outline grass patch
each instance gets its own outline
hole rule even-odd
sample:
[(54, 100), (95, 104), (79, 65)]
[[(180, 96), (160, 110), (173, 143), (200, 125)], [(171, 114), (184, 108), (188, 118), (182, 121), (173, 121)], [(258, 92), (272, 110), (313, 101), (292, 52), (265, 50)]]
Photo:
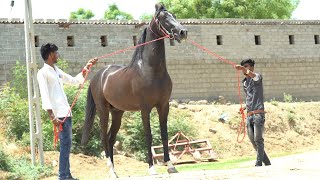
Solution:
[(229, 169), (240, 168), (242, 163), (254, 160), (254, 157), (242, 157), (238, 159), (236, 159), (222, 160), (214, 162), (205, 162), (194, 164), (183, 164), (176, 166), (177, 170), (182, 172), (185, 171), (190, 171), (209, 170), (218, 170)]
[[(175, 165), (176, 169), (180, 172), (198, 171), (205, 170), (222, 170), (240, 168), (246, 168), (247, 166), (242, 165), (247, 162), (254, 161), (256, 157), (254, 156), (247, 156), (245, 157), (238, 158), (234, 159), (231, 159), (221, 160), (213, 162), (204, 162), (192, 164), (185, 164)], [(291, 155), (303, 153), (305, 151), (296, 151), (292, 152), (284, 152), (273, 154), (272, 153), (270, 158), (272, 164), (272, 159), (275, 158)], [(167, 168), (164, 166), (158, 166), (157, 169), (158, 173), (163, 174), (167, 173)], [(252, 166), (254, 165), (253, 163)]]
[(0, 149), (0, 159), (1, 157), (0, 164), (0, 170), (5, 171), (3, 172), (8, 172), (8, 174), (5, 179), (20, 179), (29, 180), (40, 179), (41, 177), (48, 176), (52, 175), (52, 167), (50, 166), (42, 166), (38, 165), (34, 167), (29, 159), (25, 157), (19, 158), (18, 159), (10, 156), (9, 155), (4, 153), (4, 151)]
[[(221, 160), (213, 162), (205, 162), (189, 164), (183, 164), (175, 165), (176, 169), (180, 172), (196, 171), (205, 170), (216, 170), (231, 169), (240, 168), (244, 166), (240, 166), (244, 163), (255, 159), (255, 157), (240, 157), (242, 158), (223, 160)], [(159, 174), (163, 174), (167, 173), (167, 167), (165, 166), (157, 166), (157, 171)]]

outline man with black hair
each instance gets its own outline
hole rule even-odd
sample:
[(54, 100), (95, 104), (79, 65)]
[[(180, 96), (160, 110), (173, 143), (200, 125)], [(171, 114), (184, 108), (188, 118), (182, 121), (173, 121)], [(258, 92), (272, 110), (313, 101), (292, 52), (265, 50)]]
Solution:
[[(71, 111), (69, 114), (70, 107), (66, 96), (63, 88), (63, 84), (78, 85), (84, 82), (84, 78), (90, 67), (96, 63), (97, 59), (95, 58), (90, 60), (79, 74), (75, 77), (73, 77), (59, 69), (56, 65), (59, 58), (58, 47), (54, 44), (50, 43), (42, 44), (40, 51), (42, 57), (44, 61), (44, 66), (38, 71), (37, 78), (39, 85), (40, 92), (42, 101), (42, 108), (48, 112), (50, 119), (55, 126), (59, 126), (61, 123), (63, 130), (59, 133), (60, 145), (59, 170), (59, 180), (72, 180), (76, 179), (72, 177), (70, 170), (70, 164), (69, 160), (70, 152), (72, 141), (72, 116)], [(64, 123), (61, 122), (67, 117)]]
[(264, 150), (264, 142), (263, 135), (265, 119), (264, 102), (263, 87), (262, 78), (261, 74), (254, 72), (254, 68), (255, 62), (251, 59), (242, 60), (241, 65), (236, 65), (235, 68), (242, 71), (245, 76), (242, 82), (244, 87), (244, 91), (246, 95), (247, 122), (247, 130), (248, 136), (251, 142), (257, 153), (257, 158), (255, 166), (262, 166), (262, 162), (267, 166), (271, 164), (269, 159), (267, 155)]

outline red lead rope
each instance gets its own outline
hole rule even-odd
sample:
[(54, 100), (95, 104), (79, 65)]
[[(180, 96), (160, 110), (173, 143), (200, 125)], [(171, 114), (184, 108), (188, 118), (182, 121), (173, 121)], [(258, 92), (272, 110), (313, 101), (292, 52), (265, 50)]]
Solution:
[[(238, 87), (237, 86), (238, 91), (238, 95), (240, 104), (240, 111), (242, 120), (240, 123), (240, 127), (239, 125), (238, 131), (237, 142), (240, 143), (244, 140), (246, 132), (245, 125), (245, 119), (246, 119), (244, 111), (242, 106), (243, 102), (241, 95), (240, 88), (241, 90), (240, 83), (241, 85), (240, 76), (240, 71), (237, 71)], [(200, 45), (193, 41), (190, 41), (190, 43), (202, 50), (215, 57), (216, 57), (222, 61), (233, 66), (233, 69), (236, 64), (235, 63), (228, 60), (220, 56), (209, 50), (203, 46)], [(243, 130), (243, 136), (241, 140), (239, 140), (240, 135)]]

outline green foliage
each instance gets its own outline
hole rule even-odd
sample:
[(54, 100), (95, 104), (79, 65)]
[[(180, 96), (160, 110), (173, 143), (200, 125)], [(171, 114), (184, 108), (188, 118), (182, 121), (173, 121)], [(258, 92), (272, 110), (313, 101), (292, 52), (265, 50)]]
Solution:
[(299, 3), (299, 0), (268, 0), (270, 1), (262, 0), (161, 0), (169, 11), (175, 14), (179, 18), (233, 18), (256, 19), (286, 19), (290, 18), (292, 13)]
[(283, 94), (283, 98), (284, 102), (289, 102), (287, 103), (293, 102), (293, 99), (292, 95), (284, 93)]
[(275, 106), (278, 106), (279, 104), (279, 102), (274, 98), (270, 100), (270, 103)]
[(1, 114), (5, 117), (4, 122), (5, 120), (6, 127), (5, 131), (7, 136), (11, 138), (14, 138), (18, 140), (21, 140), (24, 133), (28, 131), (29, 124), (28, 109), (28, 102), (26, 99), (22, 98), (16, 93), (14, 88), (10, 88), (9, 83), (3, 87), (2, 91), (0, 91), (0, 108)]
[(12, 79), (11, 84), (17, 94), (19, 94), (20, 97), (23, 98), (27, 99), (28, 97), (28, 88), (25, 87), (28, 87), (27, 82), (27, 69), (25, 64), (21, 64), (21, 62), (17, 61), (16, 60), (16, 64), (12, 69)]
[(141, 15), (139, 19), (142, 20), (150, 20), (154, 17), (153, 16), (152, 14), (147, 14), (145, 13)]
[(289, 19), (292, 13), (297, 6), (300, 0), (271, 0), (267, 1), (263, 0), (224, 0), (222, 1), (218, 0), (214, 0), (214, 9), (216, 18), (233, 18), (256, 19)]
[(161, 0), (161, 1), (169, 11), (176, 15), (176, 17), (181, 19), (192, 18), (207, 18), (212, 17), (212, 4), (211, 0)]
[(68, 18), (73, 19), (79, 19), (77, 20), (86, 19), (90, 19), (95, 16), (94, 13), (93, 14), (91, 10), (86, 10), (83, 8), (79, 8), (78, 10), (70, 13), (70, 17)]
[[(142, 121), (140, 114), (140, 112), (130, 112), (124, 114), (122, 126), (123, 131), (120, 131), (119, 136), (120, 141), (122, 142), (122, 146), (124, 150), (133, 153), (137, 159), (145, 161), (147, 153), (147, 149)], [(168, 138), (174, 136), (177, 132), (181, 131), (188, 136), (195, 137), (195, 130), (190, 122), (191, 115), (183, 111), (173, 108), (171, 108), (168, 119)], [(154, 109), (150, 115), (150, 123), (152, 134), (153, 141), (152, 142), (153, 145), (162, 145), (161, 137), (160, 132), (160, 127), (157, 113)]]
[(68, 68), (68, 62), (66, 60), (62, 59), (59, 58), (57, 64), (57, 65), (62, 71), (66, 71)]
[(104, 19), (111, 20), (132, 20), (133, 18), (133, 16), (131, 14), (121, 11), (116, 4), (113, 4), (109, 6), (107, 10), (106, 10), (104, 15)]
[(52, 175), (52, 167), (50, 166), (40, 166), (42, 165), (33, 166), (31, 165), (30, 160), (25, 157), (17, 159), (12, 159), (11, 162), (12, 172), (8, 179), (25, 179), (27, 180), (40, 179), (41, 177), (48, 176)]
[(8, 156), (5, 154), (2, 147), (0, 147), (0, 170), (5, 171), (10, 171), (11, 169), (10, 170), (10, 165), (8, 164), (10, 164)]
[(36, 165), (38, 166), (33, 166), (28, 158), (24, 157), (20, 157), (20, 158), (13, 157), (5, 153), (2, 146), (0, 146), (0, 170), (7, 172), (9, 172), (7, 179), (24, 179), (29, 180), (38, 179), (42, 177), (52, 175), (52, 167), (50, 166), (45, 166)]
[(287, 116), (289, 122), (295, 122), (296, 120), (296, 118), (295, 114), (291, 113), (288, 113)]

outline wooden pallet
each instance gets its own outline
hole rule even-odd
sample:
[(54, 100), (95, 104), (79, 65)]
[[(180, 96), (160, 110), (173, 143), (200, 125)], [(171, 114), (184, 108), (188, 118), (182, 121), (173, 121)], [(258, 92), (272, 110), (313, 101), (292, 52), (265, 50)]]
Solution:
[[(171, 160), (173, 164), (183, 163), (188, 162), (188, 163), (192, 162), (203, 161), (213, 161), (217, 158), (216, 154), (213, 150), (211, 145), (209, 141), (205, 139), (203, 140), (192, 140), (186, 136), (181, 132), (178, 132), (176, 135), (171, 138), (168, 142), (170, 160)], [(157, 146), (152, 146), (151, 148), (154, 161), (158, 164), (162, 164), (163, 162), (163, 147), (164, 146), (161, 145)], [(207, 157), (205, 158), (204, 159), (205, 152)]]

